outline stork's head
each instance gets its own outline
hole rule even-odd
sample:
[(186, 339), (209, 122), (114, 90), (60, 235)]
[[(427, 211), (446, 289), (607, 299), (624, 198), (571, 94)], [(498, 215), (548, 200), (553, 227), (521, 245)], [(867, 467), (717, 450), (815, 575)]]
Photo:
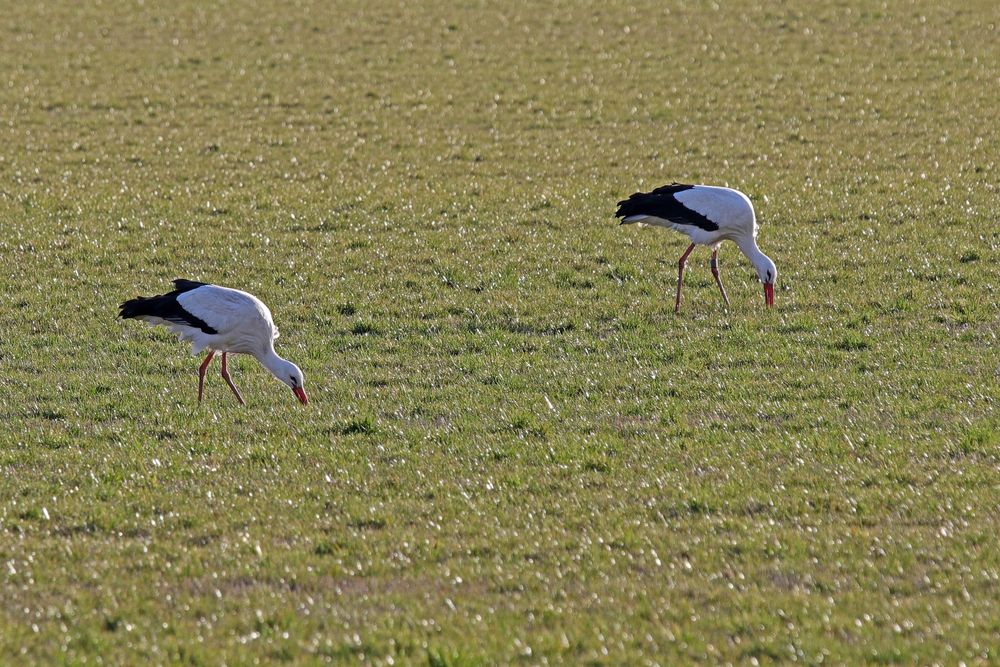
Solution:
[(302, 371), (294, 364), (289, 361), (289, 369), (288, 378), (286, 382), (291, 388), (293, 392), (303, 406), (308, 404), (308, 398), (304, 389), (304, 377)]
[(764, 284), (765, 303), (767, 307), (772, 307), (774, 303), (774, 288), (778, 274), (776, 267), (773, 261), (759, 249), (752, 238), (743, 237), (734, 240), (756, 269), (759, 280)]
[(777, 270), (773, 261), (761, 252), (760, 258), (754, 263), (760, 280), (764, 284), (765, 303), (768, 308), (774, 306), (774, 286), (777, 279)]
[(265, 364), (277, 379), (289, 386), (302, 405), (308, 404), (308, 398), (304, 389), (304, 377), (302, 372), (298, 366), (293, 363), (283, 359), (277, 358), (270, 364)]

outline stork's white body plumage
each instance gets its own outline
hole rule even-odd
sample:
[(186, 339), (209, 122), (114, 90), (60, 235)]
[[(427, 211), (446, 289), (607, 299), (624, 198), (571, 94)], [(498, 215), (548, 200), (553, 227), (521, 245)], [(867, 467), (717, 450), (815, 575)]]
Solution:
[(253, 295), (240, 290), (186, 280), (174, 280), (175, 290), (167, 294), (151, 297), (139, 297), (121, 304), (121, 317), (138, 319), (168, 328), (182, 340), (191, 343), (193, 355), (208, 350), (208, 354), (199, 371), (199, 401), (202, 396), (205, 372), (215, 353), (222, 352), (222, 375), (242, 404), (244, 400), (230, 378), (227, 367), (227, 354), (251, 354), (279, 380), (290, 386), (302, 403), (307, 403), (302, 372), (296, 365), (280, 357), (274, 350), (274, 341), (280, 336), (268, 307)]
[(199, 354), (206, 349), (222, 352), (250, 354), (259, 357), (273, 351), (273, 344), (279, 335), (270, 311), (264, 303), (247, 292), (215, 285), (205, 285), (177, 296), (177, 301), (183, 309), (209, 324), (219, 333), (211, 334), (189, 324), (169, 321), (154, 317), (139, 317), (152, 323), (163, 324), (179, 335), (179, 339), (192, 343), (192, 354)]
[(718, 246), (723, 240), (739, 241), (748, 238), (756, 238), (757, 229), (754, 211), (749, 198), (740, 191), (724, 187), (699, 185), (673, 194), (674, 199), (687, 208), (700, 214), (718, 225), (718, 229), (713, 231), (689, 224), (680, 224), (654, 215), (638, 214), (627, 216), (622, 220), (622, 224), (637, 223), (644, 225), (664, 226), (688, 235), (695, 244), (710, 246)]
[(679, 311), (683, 274), (687, 257), (697, 244), (712, 247), (711, 269), (727, 307), (729, 302), (718, 268), (717, 255), (719, 247), (726, 240), (734, 242), (753, 264), (764, 287), (766, 305), (773, 306), (773, 286), (778, 274), (774, 262), (757, 247), (757, 223), (752, 203), (746, 195), (731, 188), (703, 185), (674, 184), (654, 189), (651, 193), (635, 193), (619, 203), (617, 216), (622, 218), (621, 224), (631, 224), (661, 226), (683, 233), (690, 238), (691, 244), (679, 261), (678, 285), (675, 311)]

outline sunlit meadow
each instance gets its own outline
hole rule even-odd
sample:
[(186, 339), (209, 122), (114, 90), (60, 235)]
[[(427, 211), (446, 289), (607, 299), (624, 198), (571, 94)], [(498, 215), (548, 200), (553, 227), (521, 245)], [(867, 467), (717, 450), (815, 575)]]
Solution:
[[(375, 664), (797, 662), (988, 664), (1000, 659), (1000, 438), (999, 271), (1000, 10), (995, 2), (688, 3), (684, 2), (104, 2), (7, 3), (0, 25), (0, 663), (223, 664), (369, 661)], [(197, 360), (167, 332), (116, 319), (118, 302), (163, 291), (178, 276), (247, 289), (270, 305), (282, 334), (276, 349), (304, 369), (311, 402), (306, 408), (250, 358), (232, 364), (248, 407), (238, 405), (217, 373), (209, 376), (205, 403), (196, 403)], [(731, 185), (755, 200), (762, 247), (779, 265), (777, 307), (768, 313), (752, 268), (732, 245), (720, 254), (733, 307), (724, 310), (701, 248), (691, 257), (682, 312), (671, 312), (677, 260), (688, 240), (669, 231), (618, 226), (612, 214), (620, 197), (675, 180)]]

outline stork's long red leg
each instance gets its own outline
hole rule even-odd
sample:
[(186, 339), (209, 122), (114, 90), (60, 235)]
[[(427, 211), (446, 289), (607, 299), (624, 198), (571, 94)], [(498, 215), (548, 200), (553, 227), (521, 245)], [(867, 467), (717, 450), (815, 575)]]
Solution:
[(718, 250), (717, 249), (713, 251), (710, 264), (712, 273), (719, 288), (725, 303), (727, 307), (731, 305), (722, 282), (718, 266), (717, 257)]
[(198, 397), (199, 403), (202, 400), (204, 381), (207, 369), (214, 356), (215, 351), (210, 351), (199, 368), (199, 376)]
[(246, 405), (239, 391), (233, 382), (227, 368), (227, 352), (222, 352), (222, 361), (221, 372), (222, 376), (225, 380), (236, 396), (239, 402), (243, 405)]
[(678, 280), (675, 307), (675, 313), (679, 313), (681, 298), (681, 294), (684, 270), (685, 270), (686, 261), (691, 252), (695, 249), (695, 245), (693, 242), (681, 257), (678, 263)]

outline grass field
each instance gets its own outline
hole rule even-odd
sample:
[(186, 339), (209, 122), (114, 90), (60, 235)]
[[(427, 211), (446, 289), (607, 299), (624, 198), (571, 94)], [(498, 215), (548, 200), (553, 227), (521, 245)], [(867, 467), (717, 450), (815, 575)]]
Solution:
[[(359, 660), (382, 664), (779, 662), (988, 664), (1000, 660), (1000, 360), (997, 349), (1000, 285), (1000, 102), (1000, 13), (995, 2), (742, 3), (742, 9), (681, 2), (183, 2), (10, 3), (0, 25), (0, 664), (231, 664)], [(197, 361), (169, 333), (114, 319), (121, 300), (161, 292), (178, 276), (251, 290), (270, 305), (282, 334), (276, 349), (304, 368), (311, 404), (305, 409), (252, 359), (233, 363), (248, 407), (239, 406), (216, 373), (209, 376), (205, 404), (196, 404)], [(779, 265), (777, 307), (766, 313), (754, 271), (733, 245), (721, 252), (732, 308), (723, 310), (703, 248), (692, 256), (681, 315), (671, 312), (677, 260), (688, 240), (669, 232), (616, 225), (617, 199), (674, 180), (731, 185), (750, 194), (762, 225), (760, 245)]]

